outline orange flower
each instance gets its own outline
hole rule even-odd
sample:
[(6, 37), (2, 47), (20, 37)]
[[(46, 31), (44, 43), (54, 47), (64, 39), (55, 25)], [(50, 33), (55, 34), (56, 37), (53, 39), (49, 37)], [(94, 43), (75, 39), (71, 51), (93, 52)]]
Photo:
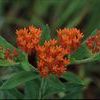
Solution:
[(16, 49), (14, 47), (13, 53), (13, 57), (17, 57), (19, 55)]
[(38, 68), (40, 72), (41, 76), (45, 77), (46, 76), (51, 73), (54, 74), (58, 75), (58, 76), (64, 73), (66, 69), (65, 66), (65, 65), (69, 64), (69, 60), (63, 57), (67, 54), (69, 53), (65, 51), (65, 49), (60, 46), (57, 45), (57, 40), (53, 40), (55, 39), (49, 41), (45, 41), (44, 45), (42, 46), (38, 46), (36, 50), (37, 50), (38, 60)]
[(6, 49), (5, 54), (4, 52), (5, 58), (6, 59), (8, 59), (12, 60), (12, 57), (10, 49)]
[(40, 40), (41, 32), (41, 30), (36, 28), (32, 26), (28, 26), (30, 27), (22, 29), (16, 31), (17, 37), (17, 43), (20, 48), (24, 51), (29, 54), (33, 53), (32, 52), (38, 44)]
[(11, 51), (8, 47), (8, 50), (7, 48), (4, 54), (5, 55), (5, 59), (13, 60), (15, 56), (16, 58), (18, 55), (18, 53), (15, 48), (12, 53)]
[(92, 53), (96, 53), (100, 52), (100, 31), (98, 31), (96, 35), (89, 37), (87, 41), (86, 42), (86, 43), (88, 47), (92, 52)]
[(76, 50), (77, 50), (80, 45), (81, 41), (83, 37), (83, 33), (79, 32), (81, 31), (75, 28), (69, 29), (64, 28), (64, 29), (61, 30), (61, 29), (57, 31), (58, 34), (59, 42), (63, 48), (64, 48), (68, 51), (70, 52), (68, 53), (72, 53)]

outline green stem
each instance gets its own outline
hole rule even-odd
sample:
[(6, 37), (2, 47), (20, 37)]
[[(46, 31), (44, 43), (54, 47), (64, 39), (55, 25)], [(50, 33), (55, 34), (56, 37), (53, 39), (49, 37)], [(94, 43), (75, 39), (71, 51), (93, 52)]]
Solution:
[(44, 90), (45, 79), (43, 78), (42, 77), (41, 84), (39, 92), (39, 100), (42, 99), (42, 94)]
[(96, 55), (95, 55), (93, 56), (92, 56), (89, 58), (81, 60), (76, 60), (70, 64), (82, 64), (95, 61), (94, 59)]
[(92, 57), (90, 58), (89, 58), (81, 60), (77, 60), (72, 64), (79, 64), (91, 62), (93, 61), (93, 57)]

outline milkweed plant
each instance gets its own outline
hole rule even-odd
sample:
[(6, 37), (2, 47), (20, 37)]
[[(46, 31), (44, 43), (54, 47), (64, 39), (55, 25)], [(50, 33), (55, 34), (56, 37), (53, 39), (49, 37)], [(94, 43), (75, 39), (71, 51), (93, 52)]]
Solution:
[[(28, 98), (37, 99), (46, 99), (55, 98), (55, 96), (63, 99), (66, 98), (82, 98), (82, 93), (84, 92), (91, 80), (89, 78), (85, 77), (81, 77), (78, 73), (74, 73), (74, 72), (70, 70), (72, 64), (73, 65), (80, 65), (89, 63), (97, 61), (100, 61), (100, 30), (98, 29), (92, 32), (88, 38), (84, 40), (84, 33), (79, 30), (80, 29), (74, 28), (66, 28), (58, 29), (55, 31), (56, 33), (55, 37), (51, 37), (50, 29), (49, 29), (48, 25), (43, 25), (43, 27), (38, 27), (38, 28), (32, 25), (22, 29), (17, 29), (16, 32), (16, 42), (17, 46), (15, 47), (13, 46), (2, 37), (0, 35), (0, 67), (5, 69), (6, 71), (9, 67), (11, 71), (9, 74), (1, 76), (0, 91), (4, 91), (5, 92), (9, 95), (9, 91), (10, 93), (10, 97), (14, 99), (13, 95), (14, 95), (16, 99), (30, 99)], [(77, 66), (80, 67), (82, 66)]]

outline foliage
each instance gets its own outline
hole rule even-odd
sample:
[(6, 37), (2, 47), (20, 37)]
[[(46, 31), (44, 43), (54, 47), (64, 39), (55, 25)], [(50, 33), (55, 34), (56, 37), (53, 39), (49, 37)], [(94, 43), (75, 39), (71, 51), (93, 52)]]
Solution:
[[(47, 98), (54, 99), (83, 99), (84, 97), (84, 93), (88, 87), (91, 82), (96, 82), (93, 80), (97, 79), (96, 81), (100, 82), (99, 78), (93, 78), (91, 73), (94, 71), (97, 72), (100, 68), (95, 69), (94, 66), (97, 66), (97, 63), (100, 62), (100, 53), (94, 54), (92, 54), (86, 45), (86, 40), (91, 36), (96, 34), (96, 30), (100, 29), (98, 28), (100, 24), (100, 19), (99, 21), (100, 15), (99, 11), (100, 9), (100, 5), (99, 7), (100, 1), (98, 0), (82, 0), (84, 1), (78, 0), (20, 0), (11, 0), (10, 2), (7, 0), (0, 0), (0, 35), (1, 33), (0, 40), (0, 46), (3, 46), (5, 49), (10, 48), (12, 51), (15, 47), (16, 48), (20, 54), (18, 58), (14, 61), (10, 61), (5, 59), (0, 59), (0, 99), (49, 99)], [(70, 69), (72, 65), (73, 66), (77, 65), (76, 68), (79, 71), (74, 73), (73, 70), (66, 71), (61, 77), (58, 77), (54, 75), (49, 75), (48, 77), (44, 78), (40, 76), (36, 67), (36, 66), (31, 65), (28, 58), (28, 55), (16, 47), (16, 43), (15, 39), (16, 37), (15, 32), (16, 28), (30, 25), (32, 24), (39, 27), (43, 30), (41, 38), (40, 45), (43, 45), (45, 40), (49, 40), (53, 38), (57, 39), (57, 34), (55, 30), (60, 28), (63, 27), (70, 27), (68, 28), (76, 27), (82, 29), (85, 34), (83, 41), (80, 47), (72, 54), (68, 56), (71, 62), (67, 69)], [(99, 96), (100, 90), (98, 90), (98, 92), (94, 97)], [(0, 56), (3, 56), (2, 52), (0, 50)], [(99, 89), (99, 83), (95, 83)]]

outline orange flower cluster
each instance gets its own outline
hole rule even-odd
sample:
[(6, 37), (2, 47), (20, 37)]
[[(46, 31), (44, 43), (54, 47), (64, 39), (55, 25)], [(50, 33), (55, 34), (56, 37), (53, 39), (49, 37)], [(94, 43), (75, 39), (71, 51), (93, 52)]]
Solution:
[(64, 29), (61, 30), (61, 29), (57, 31), (58, 34), (59, 42), (62, 46), (64, 48), (68, 51), (70, 52), (68, 53), (72, 53), (76, 50), (77, 50), (81, 43), (81, 41), (83, 37), (83, 33), (79, 32), (81, 31), (75, 28), (69, 29), (64, 28)]
[(38, 60), (38, 68), (40, 72), (41, 76), (46, 77), (44, 76), (48, 76), (48, 74), (53, 73), (51, 74), (55, 74), (59, 76), (59, 75), (63, 74), (66, 69), (65, 65), (68, 65), (69, 64), (69, 60), (63, 57), (67, 54), (69, 53), (67, 52), (66, 51), (66, 50), (60, 46), (57, 45), (57, 40), (52, 39), (54, 40), (45, 41), (44, 45), (43, 46), (39, 46), (38, 44), (38, 46), (36, 50), (37, 50)]
[(35, 50), (36, 50), (37, 55), (38, 59), (38, 68), (41, 75), (42, 76), (44, 77), (51, 73), (54, 74), (58, 75), (58, 76), (62, 74), (63, 74), (66, 69), (65, 65), (68, 65), (70, 63), (69, 59), (65, 58), (65, 55), (67, 55), (74, 52), (80, 45), (81, 41), (83, 37), (83, 33), (79, 32), (81, 31), (75, 28), (69, 29), (67, 29), (65, 28), (61, 30), (61, 29), (57, 31), (58, 33), (58, 41), (54, 39), (48, 40), (50, 41), (45, 41), (44, 45), (42, 46), (39, 45), (40, 38), (41, 34), (41, 30), (33, 27), (34, 26), (30, 26), (30, 27), (18, 30), (16, 33), (17, 33), (17, 42), (19, 47), (24, 51), (29, 54), (32, 54), (32, 51)]
[(17, 58), (19, 54), (17, 50), (16, 49), (15, 47), (12, 52), (9, 48), (6, 49), (2, 46), (0, 46), (0, 52), (4, 55), (0, 57), (0, 59), (2, 59), (13, 60), (16, 56)]
[(24, 51), (29, 54), (33, 53), (32, 52), (38, 44), (40, 40), (41, 32), (41, 30), (36, 28), (32, 26), (28, 26), (30, 27), (22, 29), (16, 31), (17, 37), (17, 43), (20, 48)]
[(96, 53), (100, 52), (100, 33), (99, 31), (96, 35), (92, 36), (88, 39), (86, 43), (88, 47), (92, 52), (92, 53)]
[(4, 52), (5, 58), (5, 59), (12, 60), (19, 55), (18, 54), (18, 53), (16, 49), (12, 50), (14, 51), (12, 53), (10, 49), (6, 49), (5, 54)]

